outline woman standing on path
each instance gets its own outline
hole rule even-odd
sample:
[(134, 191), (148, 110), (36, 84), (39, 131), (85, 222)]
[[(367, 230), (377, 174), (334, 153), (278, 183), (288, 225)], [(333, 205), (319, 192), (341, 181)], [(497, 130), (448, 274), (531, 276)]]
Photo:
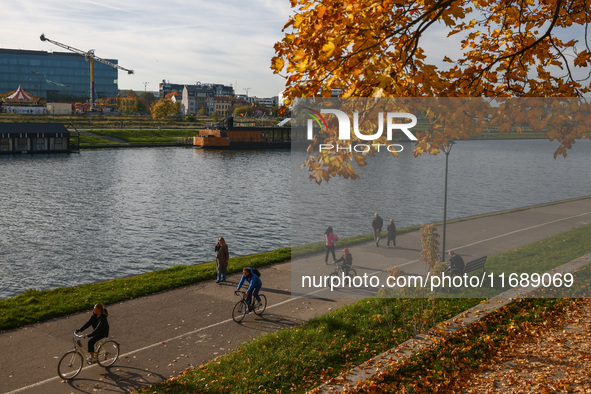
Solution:
[(220, 237), (215, 247), (217, 271), (218, 271), (216, 283), (225, 282), (226, 280), (226, 273), (229, 260), (229, 255), (228, 246), (225, 241), (223, 237)]
[(328, 264), (328, 259), (329, 253), (332, 253), (333, 259), (333, 261), (336, 260), (335, 248), (335, 244), (338, 240), (338, 237), (334, 233), (332, 227), (329, 226), (326, 230), (325, 233), (326, 247), (325, 264)]

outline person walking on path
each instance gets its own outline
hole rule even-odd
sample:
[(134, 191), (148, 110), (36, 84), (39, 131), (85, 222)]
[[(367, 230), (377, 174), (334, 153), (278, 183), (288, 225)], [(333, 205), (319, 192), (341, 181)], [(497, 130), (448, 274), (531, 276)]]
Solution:
[(216, 283), (225, 282), (226, 280), (226, 273), (228, 265), (229, 259), (229, 255), (228, 246), (225, 241), (223, 237), (219, 237), (218, 242), (215, 247), (216, 257), (217, 273), (218, 271)]
[(383, 225), (383, 220), (376, 211), (372, 224), (373, 229), (374, 233), (374, 238), (376, 246), (377, 247), (379, 247), (379, 242), (381, 237), (381, 233)]
[(393, 247), (396, 248), (396, 226), (394, 220), (395, 219), (390, 219), (389, 226), (388, 224), (387, 231), (387, 246), (389, 249), (391, 241), (393, 243)]
[(108, 337), (109, 333), (109, 324), (107, 318), (108, 314), (107, 310), (102, 303), (97, 303), (93, 309), (93, 314), (88, 321), (79, 329), (75, 331), (77, 333), (82, 332), (92, 325), (93, 331), (86, 336), (91, 338), (88, 342), (88, 350), (91, 356), (86, 360), (89, 362), (94, 362), (95, 358), (94, 357), (95, 353), (94, 349), (95, 345), (100, 339)]
[(334, 234), (332, 227), (329, 226), (326, 230), (325, 232), (326, 248), (325, 260), (325, 264), (328, 264), (328, 259), (329, 253), (332, 253), (333, 259), (333, 261), (336, 260), (335, 249), (335, 245), (338, 240), (338, 238), (336, 234)]

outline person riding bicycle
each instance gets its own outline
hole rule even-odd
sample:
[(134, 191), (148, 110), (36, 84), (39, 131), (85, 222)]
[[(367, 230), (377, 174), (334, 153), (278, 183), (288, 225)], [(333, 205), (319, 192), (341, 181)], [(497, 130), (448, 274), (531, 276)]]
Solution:
[(342, 267), (345, 272), (345, 276), (349, 274), (349, 269), (351, 268), (352, 264), (352, 254), (350, 253), (348, 248), (344, 248), (343, 251), (343, 255), (338, 259), (334, 261), (334, 264), (338, 264), (342, 263)]
[(250, 267), (243, 267), (243, 275), (241, 279), (235, 292), (236, 295), (246, 279), (249, 283), (249, 286), (247, 290), (245, 295), (246, 301), (249, 306), (249, 310), (252, 309), (252, 297), (253, 295), (257, 302), (260, 302), (261, 300), (258, 294), (262, 286), (262, 282), (260, 278), (254, 273)]
[(79, 329), (74, 332), (80, 333), (92, 325), (93, 331), (86, 336), (91, 338), (88, 342), (88, 350), (91, 356), (86, 360), (89, 362), (94, 362), (94, 345), (101, 339), (109, 336), (109, 325), (107, 317), (109, 313), (102, 303), (94, 304), (93, 314), (89, 320)]

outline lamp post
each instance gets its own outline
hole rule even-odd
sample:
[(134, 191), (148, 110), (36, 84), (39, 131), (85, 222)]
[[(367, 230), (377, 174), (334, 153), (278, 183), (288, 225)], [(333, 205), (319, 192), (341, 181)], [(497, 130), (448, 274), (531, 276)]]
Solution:
[(144, 99), (144, 104), (146, 107), (146, 111), (147, 109), (147, 86), (149, 83), (150, 82), (145, 82), (143, 83), (145, 88)]
[[(144, 93), (144, 104), (146, 111), (147, 112), (148, 112), (147, 101), (147, 85), (150, 83), (148, 82), (143, 82), (145, 90)], [(141, 125), (142, 117), (142, 113), (140, 113), (139, 121), (140, 123), (140, 130), (142, 130), (142, 123)]]
[(453, 140), (449, 140), (449, 144), (445, 147), (444, 152), (446, 157), (445, 172), (445, 176), (444, 199), (444, 207), (443, 228), (442, 247), (441, 258), (441, 262), (445, 262), (445, 256), (446, 232), (447, 210), (447, 197), (448, 175), (448, 162), (449, 154), (455, 142)]

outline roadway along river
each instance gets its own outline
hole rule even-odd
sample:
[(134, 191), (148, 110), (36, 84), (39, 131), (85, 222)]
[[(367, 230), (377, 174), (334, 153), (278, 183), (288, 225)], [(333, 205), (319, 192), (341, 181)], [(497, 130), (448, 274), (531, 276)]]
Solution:
[[(0, 299), (13, 296), (31, 288), (43, 289), (74, 285), (157, 270), (179, 264), (193, 264), (215, 260), (213, 249), (218, 236), (225, 236), (232, 256), (250, 254), (302, 242), (321, 241), (326, 226), (332, 225), (340, 237), (370, 232), (371, 215), (377, 210), (385, 220), (393, 218), (400, 227), (442, 220), (445, 155), (414, 158), (407, 144), (399, 159), (380, 154), (358, 172), (363, 177), (357, 181), (334, 180), (319, 186), (307, 179), (308, 173), (298, 168), (304, 156), (288, 151), (207, 151), (179, 148), (120, 149), (83, 151), (79, 154), (0, 157), (0, 220), (2, 227), (0, 234)], [(582, 196), (591, 195), (591, 141), (577, 142), (567, 158), (552, 159), (556, 145), (546, 141), (461, 141), (452, 148), (449, 161), (448, 219)]]

